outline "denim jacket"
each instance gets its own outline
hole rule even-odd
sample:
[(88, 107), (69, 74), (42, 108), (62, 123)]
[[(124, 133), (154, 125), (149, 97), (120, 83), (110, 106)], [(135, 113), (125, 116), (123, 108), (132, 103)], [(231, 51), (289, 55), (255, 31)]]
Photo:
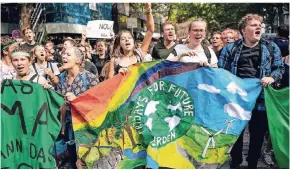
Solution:
[[(260, 70), (260, 74), (259, 78), (261, 79), (266, 76), (271, 76), (274, 80), (276, 83), (281, 78), (284, 71), (284, 66), (282, 61), (281, 54), (279, 47), (274, 43), (272, 42), (268, 42), (272, 45), (274, 56), (272, 57), (271, 58), (270, 53), (267, 47), (266, 40), (262, 39), (261, 39), (259, 43), (260, 45), (261, 53), (261, 63), (259, 67), (258, 67)], [(235, 42), (231, 43), (224, 47), (219, 58), (218, 65), (219, 68), (223, 68), (229, 71), (235, 75), (237, 74), (238, 61), (243, 47), (243, 39), (240, 39)], [(265, 105), (264, 94), (263, 89), (256, 103), (255, 109), (260, 110), (265, 110)], [(234, 52), (233, 48), (237, 48), (237, 50), (234, 57), (233, 55), (232, 57), (233, 50)]]

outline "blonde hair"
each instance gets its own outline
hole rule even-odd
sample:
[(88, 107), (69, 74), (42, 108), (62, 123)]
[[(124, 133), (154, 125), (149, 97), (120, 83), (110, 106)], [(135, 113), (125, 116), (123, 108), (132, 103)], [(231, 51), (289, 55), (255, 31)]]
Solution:
[(207, 23), (204, 19), (200, 18), (195, 18), (197, 19), (192, 20), (190, 24), (189, 25), (189, 30), (188, 30), (190, 33), (192, 26), (192, 24), (195, 22), (204, 22), (206, 26), (205, 29), (206, 32), (207, 30)]
[(172, 21), (165, 21), (162, 25), (162, 33), (164, 31), (164, 27), (167, 25), (172, 25), (174, 28), (175, 30), (175, 27)]
[(238, 32), (232, 29), (228, 28), (227, 29), (223, 31), (221, 35), (223, 40), (225, 36), (226, 37), (228, 33), (231, 33), (232, 34), (235, 41), (238, 40), (239, 36), (238, 38)]

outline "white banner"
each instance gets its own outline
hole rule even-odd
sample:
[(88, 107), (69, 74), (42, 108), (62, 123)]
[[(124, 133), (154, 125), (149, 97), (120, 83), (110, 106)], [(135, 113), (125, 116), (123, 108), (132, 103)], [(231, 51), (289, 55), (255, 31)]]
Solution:
[(113, 38), (114, 34), (113, 33), (113, 27), (114, 21), (104, 20), (95, 20), (93, 21), (89, 21), (87, 25), (86, 36), (88, 38), (100, 38), (109, 39)]

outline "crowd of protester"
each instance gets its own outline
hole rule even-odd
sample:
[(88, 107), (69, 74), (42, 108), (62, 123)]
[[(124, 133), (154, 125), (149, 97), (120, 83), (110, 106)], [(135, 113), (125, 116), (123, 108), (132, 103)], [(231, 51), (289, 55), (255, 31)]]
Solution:
[[(289, 25), (280, 25), (277, 30), (277, 38), (270, 42), (262, 38), (262, 29), (261, 25), (263, 21), (261, 16), (249, 14), (241, 19), (239, 23), (239, 30), (234, 30), (229, 28), (212, 33), (210, 38), (212, 43), (204, 42), (208, 28), (206, 21), (200, 18), (194, 20), (190, 23), (189, 28), (188, 39), (184, 42), (180, 42), (176, 40), (175, 26), (172, 22), (167, 21), (162, 25), (163, 37), (163, 41), (155, 42), (151, 41), (154, 30), (154, 22), (149, 3), (145, 8), (147, 20), (147, 31), (143, 41), (136, 42), (130, 31), (122, 30), (111, 40), (98, 40), (92, 47), (87, 41), (85, 33), (80, 40), (69, 37), (59, 38), (55, 36), (50, 37), (45, 44), (40, 44), (35, 41), (35, 34), (30, 27), (23, 30), (23, 34), (25, 42), (19, 43), (9, 36), (1, 37), (1, 81), (5, 79), (26, 80), (35, 82), (40, 84), (47, 88), (53, 89), (64, 95), (67, 103), (62, 107), (60, 120), (62, 123), (62, 130), (60, 134), (68, 145), (68, 158), (71, 164), (71, 168), (77, 168), (77, 163), (76, 147), (74, 143), (74, 133), (72, 127), (72, 119), (70, 111), (70, 102), (90, 88), (97, 85), (101, 82), (111, 78), (118, 73), (126, 74), (130, 66), (140, 62), (144, 62), (161, 59), (165, 59), (176, 62), (174, 61), (193, 63), (198, 63), (202, 66), (223, 68), (231, 72), (241, 78), (259, 78), (264, 87), (273, 84), (276, 88), (289, 87)], [(257, 168), (257, 163), (260, 156), (261, 150), (265, 135), (268, 130), (267, 118), (265, 108), (265, 102), (262, 92), (254, 109), (252, 118), (249, 123), (250, 137), (250, 146), (248, 156), (248, 164), (249, 168)], [(238, 168), (242, 162), (242, 154), (243, 134), (240, 137), (234, 146), (231, 152), (231, 168)], [(271, 152), (270, 145), (265, 152), (265, 156)]]

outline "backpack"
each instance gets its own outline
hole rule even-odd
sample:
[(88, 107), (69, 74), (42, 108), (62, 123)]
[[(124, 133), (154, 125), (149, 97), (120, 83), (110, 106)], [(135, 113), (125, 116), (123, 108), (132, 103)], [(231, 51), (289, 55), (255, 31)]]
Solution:
[[(203, 44), (201, 44), (204, 50), (204, 52), (207, 58), (208, 63), (210, 64), (211, 60), (211, 54), (209, 50), (208, 46), (207, 46)], [(174, 56), (177, 56), (177, 53), (175, 49), (173, 49), (172, 54), (173, 52)]]
[[(81, 72), (80, 74), (81, 74), (82, 81), (84, 85), (85, 88), (88, 89), (87, 86), (87, 78), (85, 74)], [(65, 75), (67, 71), (65, 71), (61, 73), (59, 77), (59, 83), (62, 84), (63, 84), (63, 83), (65, 79)]]

